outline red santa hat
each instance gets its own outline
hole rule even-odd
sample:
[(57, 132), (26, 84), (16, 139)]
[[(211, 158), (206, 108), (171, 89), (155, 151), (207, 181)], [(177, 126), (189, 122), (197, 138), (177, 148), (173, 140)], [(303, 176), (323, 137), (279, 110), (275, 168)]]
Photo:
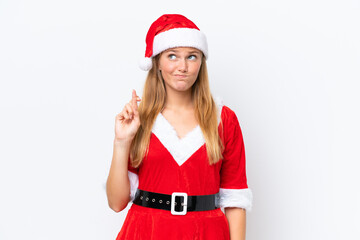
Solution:
[(198, 49), (202, 51), (206, 59), (208, 58), (208, 47), (206, 37), (200, 30), (193, 22), (182, 15), (176, 14), (165, 14), (160, 17), (154, 22), (153, 22), (148, 31), (146, 38), (146, 47), (145, 56), (139, 63), (140, 68), (145, 71), (152, 69), (152, 58), (163, 51), (175, 47), (193, 47)]

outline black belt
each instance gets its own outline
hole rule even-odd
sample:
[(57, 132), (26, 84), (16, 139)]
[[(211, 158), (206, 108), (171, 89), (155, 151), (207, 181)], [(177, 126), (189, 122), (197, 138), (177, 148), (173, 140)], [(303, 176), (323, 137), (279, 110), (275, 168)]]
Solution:
[(141, 206), (153, 208), (158, 209), (169, 210), (174, 215), (185, 215), (189, 211), (200, 211), (213, 210), (219, 208), (215, 206), (215, 200), (216, 194), (208, 195), (197, 195), (189, 196), (185, 193), (176, 192), (172, 193), (172, 195), (156, 193), (137, 189), (133, 203)]

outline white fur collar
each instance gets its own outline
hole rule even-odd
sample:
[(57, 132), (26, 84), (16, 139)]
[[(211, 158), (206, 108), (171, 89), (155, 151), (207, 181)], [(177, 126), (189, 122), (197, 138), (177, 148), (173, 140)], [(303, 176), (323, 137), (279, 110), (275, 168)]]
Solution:
[[(186, 160), (192, 156), (205, 142), (200, 126), (198, 125), (192, 130), (184, 137), (180, 139), (177, 135), (176, 131), (173, 127), (161, 113), (159, 113), (155, 121), (152, 131), (157, 137), (164, 146), (170, 153), (179, 166), (186, 162)], [(218, 96), (215, 100), (218, 107), (218, 123), (220, 120), (223, 103), (221, 99)]]

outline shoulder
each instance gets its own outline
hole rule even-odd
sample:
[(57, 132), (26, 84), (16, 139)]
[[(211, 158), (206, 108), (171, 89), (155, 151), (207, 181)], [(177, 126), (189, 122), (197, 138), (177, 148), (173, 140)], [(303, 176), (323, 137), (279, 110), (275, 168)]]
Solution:
[(218, 112), (218, 117), (219, 123), (222, 122), (223, 124), (228, 123), (230, 123), (234, 121), (238, 122), (238, 120), (236, 114), (231, 108), (224, 104), (224, 102), (222, 98), (217, 96), (218, 97), (214, 97), (214, 100), (217, 106)]
[(216, 98), (218, 99), (214, 101), (217, 103), (219, 114), (218, 112), (219, 125), (218, 129), (220, 137), (227, 147), (229, 147), (228, 143), (233, 143), (236, 141), (242, 141), (242, 132), (238, 118), (234, 110), (229, 107), (226, 105), (224, 103), (220, 98)]

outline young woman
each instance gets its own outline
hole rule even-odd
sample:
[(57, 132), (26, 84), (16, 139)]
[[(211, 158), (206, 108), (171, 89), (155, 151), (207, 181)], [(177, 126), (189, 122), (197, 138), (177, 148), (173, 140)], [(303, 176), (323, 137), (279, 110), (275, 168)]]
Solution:
[(215, 101), (210, 93), (206, 64), (208, 53), (206, 37), (193, 22), (179, 14), (165, 14), (158, 19), (151, 25), (147, 34), (145, 58), (141, 65), (142, 69), (149, 70), (141, 100), (133, 89), (132, 98), (115, 118), (115, 135), (112, 161), (107, 182), (107, 195), (110, 208), (117, 212), (122, 211), (131, 200), (132, 204), (123, 225), (116, 239), (159, 239), (202, 239), (206, 240), (245, 239), (246, 213), (252, 206), (252, 193), (247, 184), (244, 145), (242, 134), (238, 120), (234, 112), (219, 101)]

